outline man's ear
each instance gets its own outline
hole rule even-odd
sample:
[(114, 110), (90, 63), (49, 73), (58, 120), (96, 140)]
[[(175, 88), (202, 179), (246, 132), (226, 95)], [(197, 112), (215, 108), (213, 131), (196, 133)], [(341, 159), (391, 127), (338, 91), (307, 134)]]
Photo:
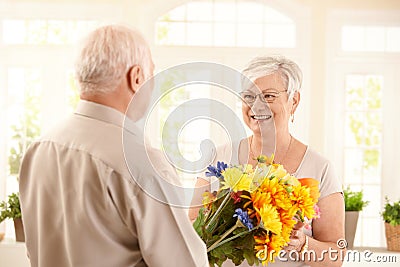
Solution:
[(139, 65), (135, 65), (131, 67), (127, 74), (128, 84), (134, 93), (136, 93), (136, 92), (145, 80), (143, 70)]

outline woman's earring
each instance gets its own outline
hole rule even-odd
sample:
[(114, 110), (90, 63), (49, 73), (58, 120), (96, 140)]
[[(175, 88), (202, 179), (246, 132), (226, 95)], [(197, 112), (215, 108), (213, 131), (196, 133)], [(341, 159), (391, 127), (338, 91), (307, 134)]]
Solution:
[(293, 124), (294, 120), (294, 113), (292, 113), (291, 116), (291, 121)]

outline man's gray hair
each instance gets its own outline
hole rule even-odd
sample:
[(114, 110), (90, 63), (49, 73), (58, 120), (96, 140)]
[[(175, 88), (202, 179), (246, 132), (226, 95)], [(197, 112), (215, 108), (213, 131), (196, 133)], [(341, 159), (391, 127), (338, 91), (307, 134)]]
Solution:
[(145, 40), (139, 32), (126, 26), (118, 25), (108, 25), (99, 28), (90, 33), (85, 39), (75, 65), (75, 75), (80, 87), (80, 93), (96, 94), (99, 93), (108, 93), (114, 91), (121, 81), (122, 78), (132, 66), (138, 65), (143, 69), (146, 80), (150, 74), (151, 57), (149, 48)]
[(243, 71), (243, 75), (247, 77), (252, 83), (259, 78), (266, 76), (271, 74), (278, 73), (282, 79), (286, 87), (289, 98), (293, 97), (294, 93), (295, 92), (300, 90), (302, 82), (302, 72), (298, 65), (293, 61), (283, 56), (278, 55), (276, 56), (263, 56), (257, 57), (251, 60)]

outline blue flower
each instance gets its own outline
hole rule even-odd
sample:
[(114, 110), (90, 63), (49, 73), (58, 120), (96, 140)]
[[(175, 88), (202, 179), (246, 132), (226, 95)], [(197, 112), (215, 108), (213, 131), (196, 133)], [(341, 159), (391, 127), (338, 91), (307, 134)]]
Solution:
[(250, 230), (254, 228), (252, 221), (252, 219), (250, 219), (248, 214), (247, 211), (243, 211), (241, 208), (237, 208), (235, 211), (235, 215), (234, 213), (233, 217), (237, 217), (245, 227), (246, 227)]
[(217, 167), (210, 165), (206, 168), (209, 170), (205, 173), (207, 177), (215, 176), (220, 179), (224, 177), (222, 175), (221, 173), (229, 166), (223, 162), (218, 161), (217, 163)]

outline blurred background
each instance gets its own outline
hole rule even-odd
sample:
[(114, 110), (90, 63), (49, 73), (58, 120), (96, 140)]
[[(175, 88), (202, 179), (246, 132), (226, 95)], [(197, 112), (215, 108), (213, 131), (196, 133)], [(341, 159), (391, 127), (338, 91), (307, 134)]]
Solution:
[[(30, 142), (75, 109), (78, 99), (78, 91), (74, 81), (73, 66), (76, 46), (83, 35), (98, 26), (110, 23), (124, 23), (135, 27), (143, 33), (151, 47), (157, 72), (178, 64), (196, 61), (209, 61), (223, 64), (240, 71), (250, 59), (258, 55), (282, 54), (296, 61), (303, 71), (304, 77), (300, 105), (291, 128), (295, 136), (324, 155), (332, 161), (344, 185), (356, 190), (363, 190), (364, 198), (370, 203), (361, 213), (354, 246), (377, 247), (385, 246), (383, 223), (380, 213), (383, 207), (385, 196), (397, 201), (400, 188), (399, 172), (400, 126), (396, 123), (400, 108), (400, 0), (327, 0), (323, 1), (301, 0), (201, 0), (195, 1), (173, 0), (86, 0), (44, 1), (0, 0), (0, 201), (18, 190), (18, 171), (21, 158)], [(188, 160), (199, 159), (199, 144), (204, 139), (211, 139), (217, 145), (223, 143), (229, 135), (221, 126), (207, 119), (190, 122), (177, 136), (172, 134), (168, 137), (178, 142), (181, 154)], [(160, 122), (176, 107), (185, 100), (203, 97), (217, 99), (232, 107), (240, 118), (240, 101), (220, 88), (209, 85), (190, 85), (176, 89), (164, 98), (156, 116)], [(15, 237), (12, 221), (7, 220), (0, 225), (0, 231), (10, 238)], [(155, 126), (148, 136), (155, 146), (160, 146), (162, 128)], [(194, 176), (182, 174), (181, 179), (187, 186), (194, 183)], [(205, 106), (206, 113), (211, 117), (216, 110), (210, 110)]]

